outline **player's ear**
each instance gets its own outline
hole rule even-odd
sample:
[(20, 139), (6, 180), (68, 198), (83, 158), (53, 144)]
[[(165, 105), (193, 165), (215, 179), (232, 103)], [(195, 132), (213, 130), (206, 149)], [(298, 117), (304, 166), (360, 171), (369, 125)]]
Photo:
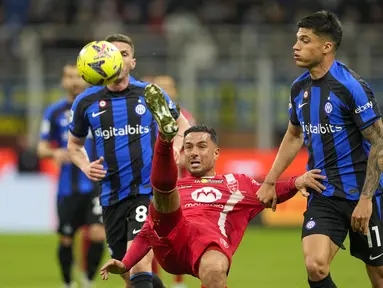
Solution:
[(133, 58), (131, 62), (130, 69), (131, 70), (133, 70), (135, 68), (136, 64), (136, 58)]
[(219, 148), (216, 148), (214, 152), (214, 159), (215, 161), (218, 160), (219, 156), (220, 153)]
[(323, 52), (325, 54), (327, 54), (333, 51), (334, 47), (333, 43), (328, 41), (324, 43)]

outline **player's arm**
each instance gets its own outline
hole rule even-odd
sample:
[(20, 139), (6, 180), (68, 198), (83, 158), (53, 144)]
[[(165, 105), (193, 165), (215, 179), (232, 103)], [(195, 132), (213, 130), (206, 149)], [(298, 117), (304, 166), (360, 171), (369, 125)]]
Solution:
[(122, 274), (127, 272), (134, 266), (143, 258), (147, 255), (151, 248), (149, 242), (148, 232), (150, 228), (148, 222), (145, 222), (140, 232), (133, 241), (131, 247), (127, 251), (124, 257), (121, 261), (114, 259), (109, 260), (101, 269), (101, 275), (103, 280), (108, 280), (108, 273), (117, 274)]
[(274, 211), (276, 210), (277, 198), (275, 187), (276, 181), (285, 170), (292, 162), (301, 148), (303, 144), (303, 133), (301, 127), (294, 124), (290, 121), (288, 127), (280, 146), (275, 160), (270, 171), (266, 177), (264, 182), (262, 186), (259, 190), (256, 195), (259, 201), (260, 201), (267, 207), (271, 207)]
[(372, 198), (379, 186), (382, 170), (383, 172), (383, 124), (381, 119), (379, 119), (373, 123), (373, 124), (361, 131), (364, 138), (370, 142), (371, 146), (367, 164), (366, 177), (364, 185), (360, 196), (370, 199)]
[(371, 145), (367, 163), (365, 183), (362, 189), (359, 201), (353, 212), (351, 219), (351, 225), (354, 231), (360, 231), (367, 235), (369, 222), (372, 212), (372, 198), (379, 186), (380, 179), (383, 168), (383, 126), (381, 118), (381, 114), (373, 92), (366, 82), (361, 79), (357, 79), (359, 80), (354, 82), (350, 91), (352, 96), (349, 105), (351, 114), (356, 125), (360, 130), (363, 136)]
[(37, 145), (37, 154), (40, 159), (47, 158), (54, 158), (58, 164), (70, 162), (70, 158), (66, 149), (58, 148), (53, 147), (52, 143), (55, 139), (55, 135), (57, 134), (57, 128), (52, 118), (52, 109), (48, 108), (45, 112), (41, 123), (40, 130), (40, 140)]
[(80, 100), (82, 98), (78, 95), (72, 106), (71, 113), (69, 128), (68, 142), (67, 146), (69, 153), (71, 159), (74, 164), (80, 168), (87, 177), (93, 181), (100, 181), (105, 177), (106, 173), (102, 165), (103, 159), (102, 157), (93, 162), (90, 162), (89, 157), (86, 150), (84, 146), (85, 145), (86, 137), (89, 132), (90, 126), (86, 115), (85, 110)]

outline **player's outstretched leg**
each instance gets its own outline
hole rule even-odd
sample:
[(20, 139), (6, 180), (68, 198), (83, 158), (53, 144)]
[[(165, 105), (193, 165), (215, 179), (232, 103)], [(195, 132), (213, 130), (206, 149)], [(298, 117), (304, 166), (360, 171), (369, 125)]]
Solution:
[[(152, 164), (151, 183), (153, 187), (153, 199), (150, 208), (150, 213), (155, 224), (155, 229), (159, 236), (166, 236), (178, 222), (182, 214), (180, 208), (180, 198), (176, 186), (178, 174), (178, 169), (174, 157), (172, 140), (175, 136), (178, 130), (178, 126), (171, 114), (163, 93), (156, 85), (150, 84), (145, 88), (145, 100), (149, 109), (157, 122), (159, 127), (159, 136), (155, 144)], [(161, 223), (166, 225), (159, 225)]]
[(202, 283), (202, 287), (209, 288), (225, 288), (227, 279), (227, 272), (229, 268), (229, 261), (225, 254), (219, 251), (221, 248), (214, 249), (215, 245), (206, 251), (201, 258), (199, 266), (199, 277)]

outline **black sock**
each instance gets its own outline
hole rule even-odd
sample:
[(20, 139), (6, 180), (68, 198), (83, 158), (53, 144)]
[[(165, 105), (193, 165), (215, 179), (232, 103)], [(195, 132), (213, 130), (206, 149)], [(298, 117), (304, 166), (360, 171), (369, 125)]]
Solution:
[(310, 286), (310, 288), (338, 288), (332, 280), (330, 273), (325, 277), (325, 278), (319, 281), (314, 281), (308, 280), (308, 282)]
[(87, 255), (87, 276), (89, 280), (93, 280), (95, 274), (97, 270), (103, 255), (104, 247), (104, 242), (100, 242), (92, 241), (91, 240)]
[(71, 278), (71, 268), (73, 259), (72, 250), (72, 245), (68, 246), (65, 246), (60, 243), (59, 245), (58, 254), (62, 275), (63, 280), (66, 284), (70, 284), (72, 279)]
[(153, 288), (152, 280), (153, 278), (152, 273), (145, 272), (141, 272), (135, 274), (130, 277), (132, 288)]
[(163, 283), (160, 278), (156, 274), (152, 273), (152, 278), (153, 288), (165, 288), (164, 284)]

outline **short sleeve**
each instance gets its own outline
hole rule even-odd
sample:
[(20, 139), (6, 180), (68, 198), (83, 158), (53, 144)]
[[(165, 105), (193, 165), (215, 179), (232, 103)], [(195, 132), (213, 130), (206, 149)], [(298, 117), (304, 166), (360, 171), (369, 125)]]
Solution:
[(289, 104), (288, 105), (289, 119), (291, 123), (295, 126), (300, 126), (300, 123), (297, 116), (296, 112), (296, 108), (295, 99), (299, 94), (300, 91), (297, 91), (297, 90), (293, 84), (293, 87), (291, 88)]
[(75, 136), (81, 138), (85, 137), (88, 135), (89, 127), (89, 121), (86, 114), (86, 110), (85, 101), (81, 101), (82, 98), (80, 94), (76, 99), (73, 104), (70, 111), (69, 128), (70, 132)]
[(352, 116), (358, 128), (362, 130), (368, 127), (378, 119), (380, 119), (381, 115), (379, 107), (372, 90), (368, 84), (361, 78), (357, 80), (356, 79), (350, 90), (352, 97), (351, 108), (350, 106)]
[(178, 111), (176, 105), (174, 103), (163, 89), (161, 89), (164, 94), (167, 104), (168, 102), (169, 109), (173, 117), (173, 118), (177, 120), (180, 115), (180, 111)]
[(56, 131), (56, 126), (54, 122), (53, 115), (53, 111), (51, 108), (47, 108), (44, 113), (43, 118), (41, 122), (40, 129), (40, 139), (42, 140), (49, 141), (53, 141), (55, 136)]

